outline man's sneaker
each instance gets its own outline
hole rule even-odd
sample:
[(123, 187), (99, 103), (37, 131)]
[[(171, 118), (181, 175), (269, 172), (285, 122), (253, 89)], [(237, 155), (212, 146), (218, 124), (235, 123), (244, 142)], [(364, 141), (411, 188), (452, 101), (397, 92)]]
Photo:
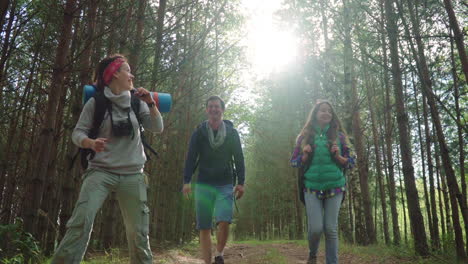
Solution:
[(218, 264), (224, 264), (224, 260), (223, 256), (216, 256), (215, 258), (215, 262), (213, 263)]

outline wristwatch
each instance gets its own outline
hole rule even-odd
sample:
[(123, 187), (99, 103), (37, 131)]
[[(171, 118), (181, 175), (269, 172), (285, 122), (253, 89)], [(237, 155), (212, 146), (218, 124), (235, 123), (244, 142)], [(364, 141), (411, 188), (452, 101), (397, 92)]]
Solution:
[(149, 109), (150, 108), (151, 108), (155, 106), (155, 103), (153, 102), (149, 103), (147, 103)]

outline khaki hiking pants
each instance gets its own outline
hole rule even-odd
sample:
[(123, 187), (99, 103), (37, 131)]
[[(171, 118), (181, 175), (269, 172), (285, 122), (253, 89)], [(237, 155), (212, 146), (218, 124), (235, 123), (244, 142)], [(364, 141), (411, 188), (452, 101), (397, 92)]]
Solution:
[(152, 263), (152, 254), (149, 243), (149, 209), (147, 205), (147, 184), (145, 174), (141, 173), (130, 175), (121, 175), (110, 173), (95, 169), (88, 169), (83, 176), (84, 179), (78, 199), (71, 218), (67, 223), (67, 230), (65, 235), (54, 255), (51, 264), (79, 264), (85, 253), (91, 234), (95, 217), (109, 193), (115, 191), (125, 224), (131, 264), (148, 264)]

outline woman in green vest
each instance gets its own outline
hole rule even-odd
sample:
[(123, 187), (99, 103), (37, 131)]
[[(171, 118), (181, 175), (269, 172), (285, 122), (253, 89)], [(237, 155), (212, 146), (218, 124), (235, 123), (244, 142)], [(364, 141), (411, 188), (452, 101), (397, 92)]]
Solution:
[(320, 101), (313, 107), (303, 128), (297, 138), (296, 145), (291, 160), (291, 166), (300, 167), (304, 173), (303, 177), (303, 189), (308, 225), (309, 258), (307, 264), (313, 264), (317, 262), (317, 252), (321, 235), (325, 233), (326, 264), (333, 264), (338, 263), (338, 215), (345, 192), (346, 180), (343, 170), (352, 166), (354, 161), (350, 154), (349, 144), (346, 135), (330, 102)]

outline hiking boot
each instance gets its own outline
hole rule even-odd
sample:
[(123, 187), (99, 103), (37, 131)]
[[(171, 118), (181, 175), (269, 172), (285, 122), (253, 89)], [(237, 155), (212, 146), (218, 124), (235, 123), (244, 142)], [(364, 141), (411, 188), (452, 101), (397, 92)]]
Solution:
[(309, 257), (307, 263), (308, 264), (317, 264), (317, 258), (315, 257)]
[(223, 256), (217, 256), (216, 255), (214, 264), (224, 264), (224, 260)]

